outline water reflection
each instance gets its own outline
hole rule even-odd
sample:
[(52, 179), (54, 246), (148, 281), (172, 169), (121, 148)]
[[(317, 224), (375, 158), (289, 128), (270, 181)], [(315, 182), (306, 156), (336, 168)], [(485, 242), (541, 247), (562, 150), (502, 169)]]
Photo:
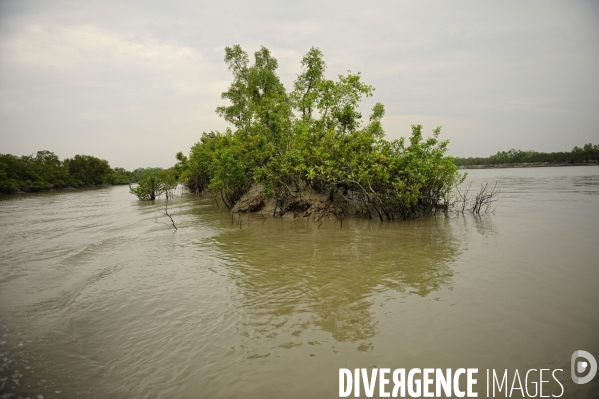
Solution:
[(335, 341), (356, 343), (358, 349), (367, 350), (369, 346), (368, 340), (377, 334), (377, 316), (373, 307), (375, 300), (388, 292), (424, 297), (444, 287), (451, 286), (454, 273), (451, 266), (460, 252), (461, 243), (458, 235), (454, 234), (455, 224), (444, 218), (433, 218), (404, 223), (378, 223), (362, 220), (352, 220), (340, 229), (338, 224), (323, 225), (320, 229), (314, 223), (302, 221), (271, 221), (265, 224), (255, 223), (241, 230), (235, 229), (226, 230), (215, 238), (217, 245), (230, 263), (230, 276), (239, 290), (234, 297), (235, 305), (246, 317), (242, 335), (255, 340), (266, 338), (279, 339), (289, 347), (305, 342), (298, 338), (307, 330), (319, 329), (332, 335)]

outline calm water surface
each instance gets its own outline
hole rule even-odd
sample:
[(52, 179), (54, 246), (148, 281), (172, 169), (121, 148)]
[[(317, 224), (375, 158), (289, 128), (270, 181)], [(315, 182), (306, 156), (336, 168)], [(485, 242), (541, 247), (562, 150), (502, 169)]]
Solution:
[(429, 218), (393, 223), (358, 219), (318, 224), (313, 222), (242, 216), (241, 223), (209, 200), (181, 193), (170, 206), (179, 229), (175, 233), (158, 214), (164, 202), (139, 203), (125, 186), (2, 197), (0, 207), (0, 394), (36, 398), (205, 398), (338, 398), (338, 368), (479, 367), (479, 397), (485, 397), (485, 370), (563, 369), (559, 376), (568, 397), (599, 397), (599, 379), (580, 387), (570, 380), (570, 355), (578, 348), (599, 356), (599, 167), (469, 170), (469, 178), (477, 183), (497, 181), (502, 193), (494, 214)]

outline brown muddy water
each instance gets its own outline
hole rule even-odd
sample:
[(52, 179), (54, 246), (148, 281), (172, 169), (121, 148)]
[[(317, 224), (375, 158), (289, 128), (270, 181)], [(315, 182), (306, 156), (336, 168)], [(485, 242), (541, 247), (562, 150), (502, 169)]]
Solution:
[[(339, 368), (479, 368), (477, 391), (485, 398), (485, 369), (508, 370), (510, 383), (515, 370), (563, 369), (557, 374), (568, 398), (599, 397), (599, 376), (586, 385), (574, 385), (570, 376), (570, 357), (575, 350), (585, 350), (599, 358), (599, 166), (468, 171), (474, 182), (497, 181), (502, 193), (494, 214), (427, 218), (406, 222), (384, 222), (356, 219), (319, 224), (303, 220), (262, 219), (259, 215), (234, 219), (207, 199), (180, 193), (170, 206), (179, 229), (175, 233), (158, 214), (163, 202), (141, 203), (122, 186), (2, 197), (0, 204), (0, 387), (1, 397), (64, 398), (338, 398)], [(560, 394), (559, 385), (547, 383), (543, 395)]]

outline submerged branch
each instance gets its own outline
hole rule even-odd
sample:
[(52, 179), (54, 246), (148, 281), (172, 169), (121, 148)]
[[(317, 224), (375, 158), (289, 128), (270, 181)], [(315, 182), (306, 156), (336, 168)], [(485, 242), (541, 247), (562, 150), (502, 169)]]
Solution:
[(172, 226), (176, 229), (174, 230), (178, 230), (176, 225), (171, 215), (168, 211), (168, 199), (165, 203), (165, 208), (163, 214), (169, 218), (172, 224)]

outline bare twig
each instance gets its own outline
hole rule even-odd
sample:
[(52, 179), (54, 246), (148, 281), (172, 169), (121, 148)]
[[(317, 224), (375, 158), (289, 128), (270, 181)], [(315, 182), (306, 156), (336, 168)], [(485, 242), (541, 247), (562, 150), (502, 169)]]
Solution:
[(491, 204), (496, 201), (500, 191), (497, 187), (497, 183), (495, 183), (493, 187), (489, 188), (489, 184), (485, 182), (485, 184), (481, 186), (479, 193), (477, 193), (473, 200), (471, 211), (472, 213), (477, 215), (481, 213), (481, 209), (485, 208), (484, 209), (483, 213), (486, 213), (489, 209)]
[(177, 230), (178, 230), (176, 225), (171, 215), (168, 211), (168, 200), (166, 200), (165, 204), (165, 208), (163, 214), (169, 218), (172, 224), (176, 231)]

